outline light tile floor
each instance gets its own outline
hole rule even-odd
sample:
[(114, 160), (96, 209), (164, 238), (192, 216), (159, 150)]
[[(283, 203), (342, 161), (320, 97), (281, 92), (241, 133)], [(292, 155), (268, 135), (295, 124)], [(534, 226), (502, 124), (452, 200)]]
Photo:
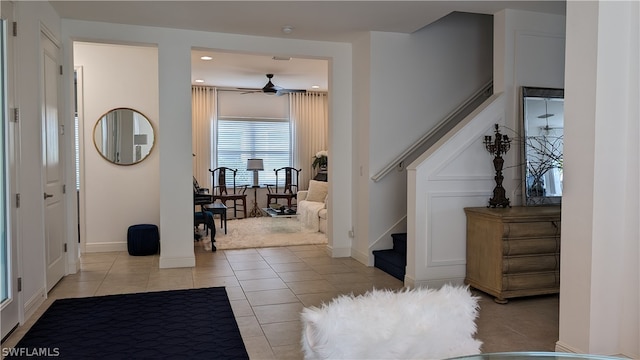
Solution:
[[(340, 294), (361, 294), (373, 288), (402, 289), (403, 283), (376, 268), (366, 266), (351, 258), (330, 258), (322, 246), (311, 245), (255, 249), (206, 251), (196, 242), (196, 268), (158, 269), (158, 256), (132, 257), (125, 252), (85, 254), (81, 257), (81, 272), (66, 277), (51, 291), (47, 300), (27, 322), (16, 330), (1, 346), (6, 347), (14, 346), (36, 320), (56, 298), (96, 296), (111, 294), (220, 286), (225, 286), (249, 355), (253, 359), (302, 359), (299, 343), (301, 328), (299, 313), (304, 307), (320, 305)], [(506, 305), (495, 304), (490, 296), (474, 291), (480, 298), (480, 311), (477, 338), (484, 342), (483, 352), (536, 350), (541, 351), (553, 351), (558, 335), (558, 295), (513, 299)]]

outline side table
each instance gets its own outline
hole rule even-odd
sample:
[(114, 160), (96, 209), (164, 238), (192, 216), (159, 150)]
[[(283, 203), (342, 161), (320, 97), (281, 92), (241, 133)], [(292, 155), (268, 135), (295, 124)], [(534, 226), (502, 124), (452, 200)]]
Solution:
[(223, 203), (217, 202), (212, 203), (203, 205), (204, 209), (204, 211), (209, 211), (213, 213), (214, 215), (216, 214), (220, 214), (221, 228), (224, 228), (224, 233), (227, 234), (227, 218), (226, 216), (227, 212), (227, 208)]
[(250, 217), (261, 217), (264, 215), (262, 211), (259, 207), (257, 201), (257, 189), (262, 188), (263, 188), (263, 186), (257, 185), (258, 186), (253, 186), (250, 188), (254, 189), (254, 205), (250, 213), (249, 214)]

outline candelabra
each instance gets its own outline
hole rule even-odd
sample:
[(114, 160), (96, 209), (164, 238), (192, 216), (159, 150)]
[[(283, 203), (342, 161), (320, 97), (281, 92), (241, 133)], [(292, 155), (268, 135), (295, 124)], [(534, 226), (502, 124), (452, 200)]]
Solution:
[(510, 140), (507, 135), (502, 135), (499, 131), (499, 125), (495, 123), (495, 138), (493, 141), (491, 136), (485, 136), (484, 140), (484, 144), (487, 150), (490, 153), (495, 156), (493, 162), (496, 173), (495, 177), (496, 185), (493, 191), (493, 196), (489, 201), (489, 207), (510, 207), (510, 202), (509, 198), (506, 198), (506, 192), (502, 185), (504, 177), (503, 177), (502, 172), (504, 161), (501, 155), (507, 152), (510, 148)]

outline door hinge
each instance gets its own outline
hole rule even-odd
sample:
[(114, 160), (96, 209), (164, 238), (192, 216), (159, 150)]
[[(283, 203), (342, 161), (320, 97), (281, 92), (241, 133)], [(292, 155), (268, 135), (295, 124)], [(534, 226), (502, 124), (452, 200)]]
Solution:
[(59, 69), (60, 75), (63, 75), (63, 66), (61, 65), (59, 65)]
[(22, 279), (23, 278), (19, 277), (17, 279), (17, 290), (18, 292), (22, 291)]
[(17, 22), (14, 21), (12, 24), (12, 34), (15, 38), (17, 35)]
[(20, 193), (16, 193), (16, 208), (20, 208), (21, 202), (21, 198)]
[(67, 250), (67, 243), (64, 243), (64, 251), (66, 254)]
[(66, 192), (66, 184), (63, 184), (62, 187), (62, 193), (65, 194)]
[(18, 124), (20, 116), (19, 108), (14, 108), (13, 111), (13, 121)]

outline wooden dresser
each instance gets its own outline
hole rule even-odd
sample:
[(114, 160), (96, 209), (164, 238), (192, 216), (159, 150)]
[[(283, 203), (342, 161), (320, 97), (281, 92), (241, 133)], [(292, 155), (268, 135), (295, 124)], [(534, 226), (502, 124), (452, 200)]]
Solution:
[(464, 208), (467, 218), (466, 273), (465, 282), (472, 287), (494, 296), (497, 303), (506, 303), (508, 298), (555, 293), (559, 293), (560, 273), (560, 206), (542, 206), (536, 207), (491, 208), (482, 207)]

